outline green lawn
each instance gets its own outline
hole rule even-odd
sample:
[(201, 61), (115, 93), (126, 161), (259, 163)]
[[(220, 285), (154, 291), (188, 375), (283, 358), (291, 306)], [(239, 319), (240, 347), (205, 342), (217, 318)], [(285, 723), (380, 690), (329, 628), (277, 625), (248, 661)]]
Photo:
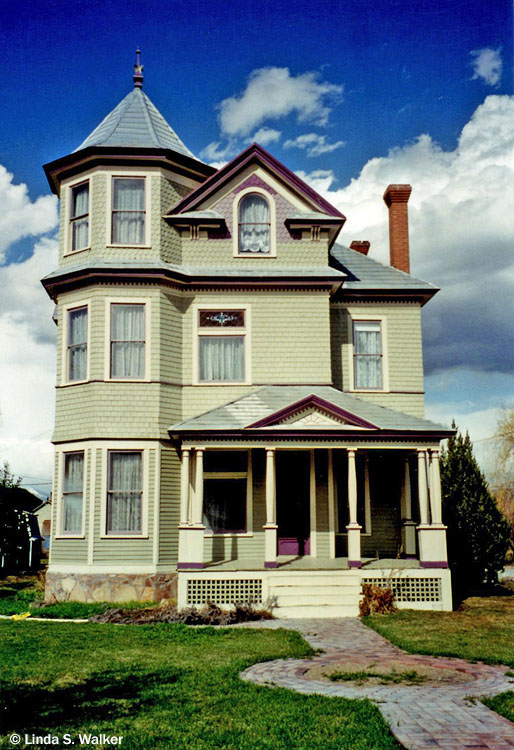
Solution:
[(75, 734), (79, 731), (123, 735), (123, 749), (231, 750), (308, 750), (398, 750), (398, 746), (376, 708), (368, 702), (299, 695), (286, 690), (258, 687), (241, 681), (237, 675), (244, 667), (259, 661), (287, 656), (300, 657), (313, 653), (299, 635), (291, 631), (197, 628), (176, 625), (128, 626), (115, 625), (0, 621), (0, 723), (0, 748), (12, 747), (7, 738), (11, 732)]
[[(396, 645), (411, 653), (459, 657), (472, 661), (481, 661), (491, 664), (504, 664), (514, 668), (514, 594), (513, 596), (497, 597), (472, 598), (465, 600), (459, 611), (442, 613), (441, 612), (401, 611), (396, 614), (363, 618), (364, 623), (383, 635)], [(489, 707), (514, 722), (514, 692), (508, 692), (491, 699), (483, 700)]]

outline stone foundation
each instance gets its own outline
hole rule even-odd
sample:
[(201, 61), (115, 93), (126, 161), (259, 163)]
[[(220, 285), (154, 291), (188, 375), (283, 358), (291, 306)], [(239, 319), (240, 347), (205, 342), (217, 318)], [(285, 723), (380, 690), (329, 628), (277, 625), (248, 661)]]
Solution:
[(45, 601), (49, 603), (60, 601), (103, 602), (121, 602), (136, 601), (151, 602), (177, 598), (177, 576), (176, 572), (144, 575), (138, 574), (88, 574), (56, 573), (49, 571), (46, 576)]

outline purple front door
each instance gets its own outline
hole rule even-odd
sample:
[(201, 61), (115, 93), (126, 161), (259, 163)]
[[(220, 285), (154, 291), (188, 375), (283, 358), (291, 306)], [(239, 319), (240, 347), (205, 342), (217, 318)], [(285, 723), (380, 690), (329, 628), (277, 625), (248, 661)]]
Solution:
[(292, 555), (301, 556), (310, 554), (310, 455), (308, 451), (285, 451), (276, 452), (276, 487), (277, 497), (278, 555)]

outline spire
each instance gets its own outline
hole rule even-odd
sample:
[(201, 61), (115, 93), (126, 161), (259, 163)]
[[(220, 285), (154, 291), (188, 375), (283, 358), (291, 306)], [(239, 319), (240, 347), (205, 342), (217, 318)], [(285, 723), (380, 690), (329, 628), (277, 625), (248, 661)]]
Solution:
[(136, 63), (134, 66), (134, 72), (133, 79), (135, 88), (142, 88), (143, 84), (143, 67), (140, 61), (141, 50), (138, 48), (136, 51)]

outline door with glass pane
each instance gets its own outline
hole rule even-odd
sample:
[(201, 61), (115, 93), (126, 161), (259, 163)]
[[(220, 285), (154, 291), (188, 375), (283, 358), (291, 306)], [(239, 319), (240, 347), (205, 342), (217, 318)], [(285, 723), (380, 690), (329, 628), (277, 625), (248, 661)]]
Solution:
[(301, 556), (310, 554), (310, 456), (309, 451), (276, 451), (276, 481), (278, 540), (278, 555), (294, 555)]

